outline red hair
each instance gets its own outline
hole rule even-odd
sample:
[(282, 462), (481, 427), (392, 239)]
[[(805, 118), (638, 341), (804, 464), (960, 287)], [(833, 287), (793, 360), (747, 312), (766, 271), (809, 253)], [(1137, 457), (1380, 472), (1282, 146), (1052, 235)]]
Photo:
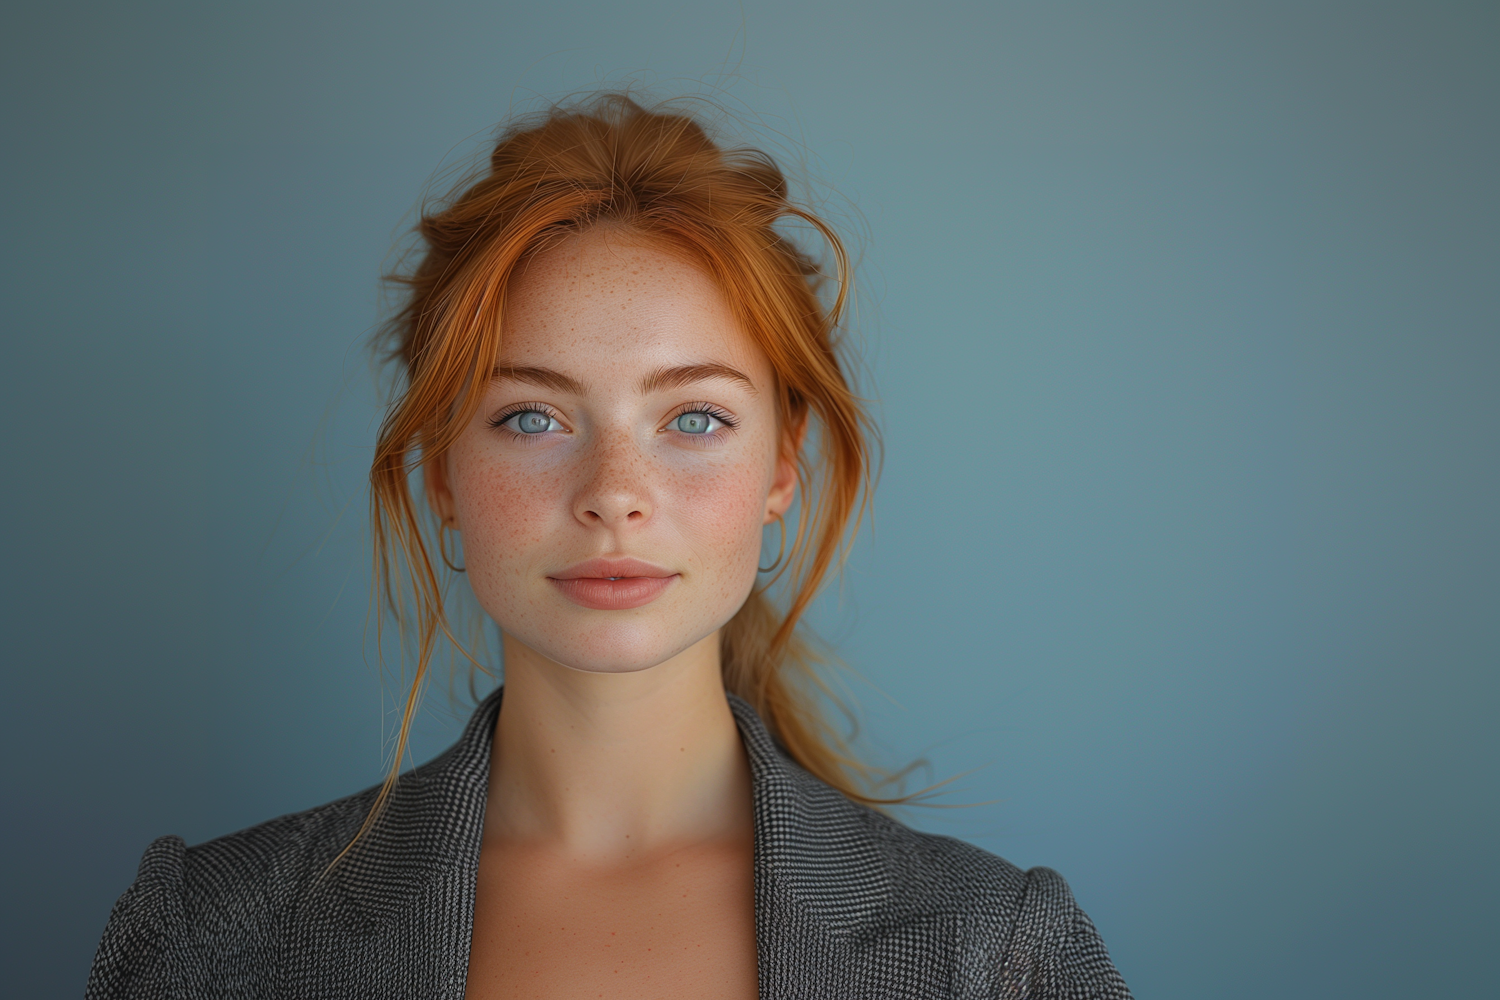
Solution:
[[(445, 581), (433, 563), (433, 518), (411, 489), (410, 473), (440, 464), (479, 404), (503, 337), (507, 282), (518, 263), (559, 236), (605, 222), (688, 261), (717, 281), (745, 330), (765, 353), (776, 375), (779, 413), (788, 449), (804, 426), (813, 429), (797, 458), (801, 509), (780, 571), (784, 607), (758, 588), (722, 632), (724, 686), (750, 703), (790, 755), (814, 775), (859, 801), (874, 802), (863, 786), (868, 775), (818, 710), (814, 657), (797, 627), (863, 510), (871, 477), (873, 429), (847, 378), (836, 339), (849, 291), (848, 257), (838, 237), (819, 217), (789, 201), (787, 179), (769, 156), (749, 148), (722, 149), (691, 115), (644, 108), (626, 96), (611, 94), (520, 121), (500, 135), (484, 172), (419, 221), (424, 250), (416, 266), (396, 279), (406, 290), (405, 302), (382, 334), (404, 382), (381, 427), (371, 473), (376, 582), (401, 623), (414, 625), (416, 668), (402, 718), (395, 761), (365, 827), (373, 822), (397, 777), (418, 696), (440, 638), (453, 638), (444, 606)], [(787, 219), (810, 226), (825, 240), (837, 269), (832, 303), (821, 302), (822, 272), (777, 226)]]

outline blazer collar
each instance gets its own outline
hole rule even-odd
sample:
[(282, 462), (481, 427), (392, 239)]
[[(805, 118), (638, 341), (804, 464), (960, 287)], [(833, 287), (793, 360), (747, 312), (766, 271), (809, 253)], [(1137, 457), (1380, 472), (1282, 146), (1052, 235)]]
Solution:
[[(788, 756), (750, 705), (733, 694), (726, 694), (752, 769), (756, 926), (761, 969), (777, 968), (776, 955), (785, 949), (807, 949), (810, 934), (831, 943), (857, 935), (889, 900), (892, 881), (877, 845), (874, 814), (808, 773)], [(345, 892), (360, 899), (368, 919), (410, 926), (413, 906), (419, 914), (438, 896), (458, 904), (449, 916), (463, 922), (446, 957), (433, 956), (436, 980), (461, 985), (467, 968), (493, 733), (504, 688), (488, 695), (475, 711), (459, 740), (436, 758), (401, 779), (380, 822), (370, 832), (372, 851), (355, 850), (344, 866)]]
[(836, 938), (855, 934), (886, 904), (892, 882), (872, 831), (873, 812), (853, 802), (796, 764), (773, 738), (753, 707), (735, 695), (727, 694), (751, 764), (754, 801), (756, 913), (758, 943), (763, 947), (777, 944), (778, 931), (821, 931)]

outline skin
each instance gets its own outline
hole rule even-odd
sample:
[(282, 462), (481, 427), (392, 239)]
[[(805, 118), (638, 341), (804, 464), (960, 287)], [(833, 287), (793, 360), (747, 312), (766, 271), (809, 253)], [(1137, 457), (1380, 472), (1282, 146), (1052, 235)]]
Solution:
[[(530, 258), (509, 283), (502, 355), (480, 408), (448, 455), (429, 472), (428, 494), (437, 512), (461, 535), (467, 575), (478, 600), (502, 629), (507, 689), (494, 735), (467, 997), (755, 997), (756, 993), (750, 772), (720, 677), (719, 634), (754, 586), (763, 527), (785, 513), (794, 496), (797, 434), (778, 424), (772, 368), (708, 275), (617, 230), (599, 226)], [(671, 579), (653, 601), (624, 611), (580, 607), (554, 579), (568, 568), (597, 557), (645, 559)], [(679, 416), (707, 412), (709, 434), (686, 434)], [(547, 369), (566, 378), (526, 376), (525, 369)], [(532, 436), (519, 432), (523, 420), (546, 429)]]

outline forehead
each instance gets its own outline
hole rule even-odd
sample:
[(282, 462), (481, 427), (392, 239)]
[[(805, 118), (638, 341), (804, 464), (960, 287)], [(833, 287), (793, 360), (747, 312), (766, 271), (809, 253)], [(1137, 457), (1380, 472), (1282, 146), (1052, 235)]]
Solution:
[(712, 359), (755, 370), (746, 372), (758, 381), (770, 374), (769, 363), (742, 327), (717, 283), (700, 269), (674, 255), (648, 245), (626, 231), (599, 225), (579, 235), (572, 235), (523, 261), (509, 280), (500, 360), (507, 363), (544, 364), (581, 375), (592, 366), (642, 368)]

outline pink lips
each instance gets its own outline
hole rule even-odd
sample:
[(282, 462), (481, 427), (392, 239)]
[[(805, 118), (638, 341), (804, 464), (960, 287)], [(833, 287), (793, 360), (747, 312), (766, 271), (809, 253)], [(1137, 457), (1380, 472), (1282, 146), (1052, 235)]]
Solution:
[(595, 610), (627, 610), (647, 605), (669, 587), (679, 575), (650, 563), (631, 558), (612, 559), (596, 558), (581, 562), (548, 577), (568, 599), (581, 606)]

